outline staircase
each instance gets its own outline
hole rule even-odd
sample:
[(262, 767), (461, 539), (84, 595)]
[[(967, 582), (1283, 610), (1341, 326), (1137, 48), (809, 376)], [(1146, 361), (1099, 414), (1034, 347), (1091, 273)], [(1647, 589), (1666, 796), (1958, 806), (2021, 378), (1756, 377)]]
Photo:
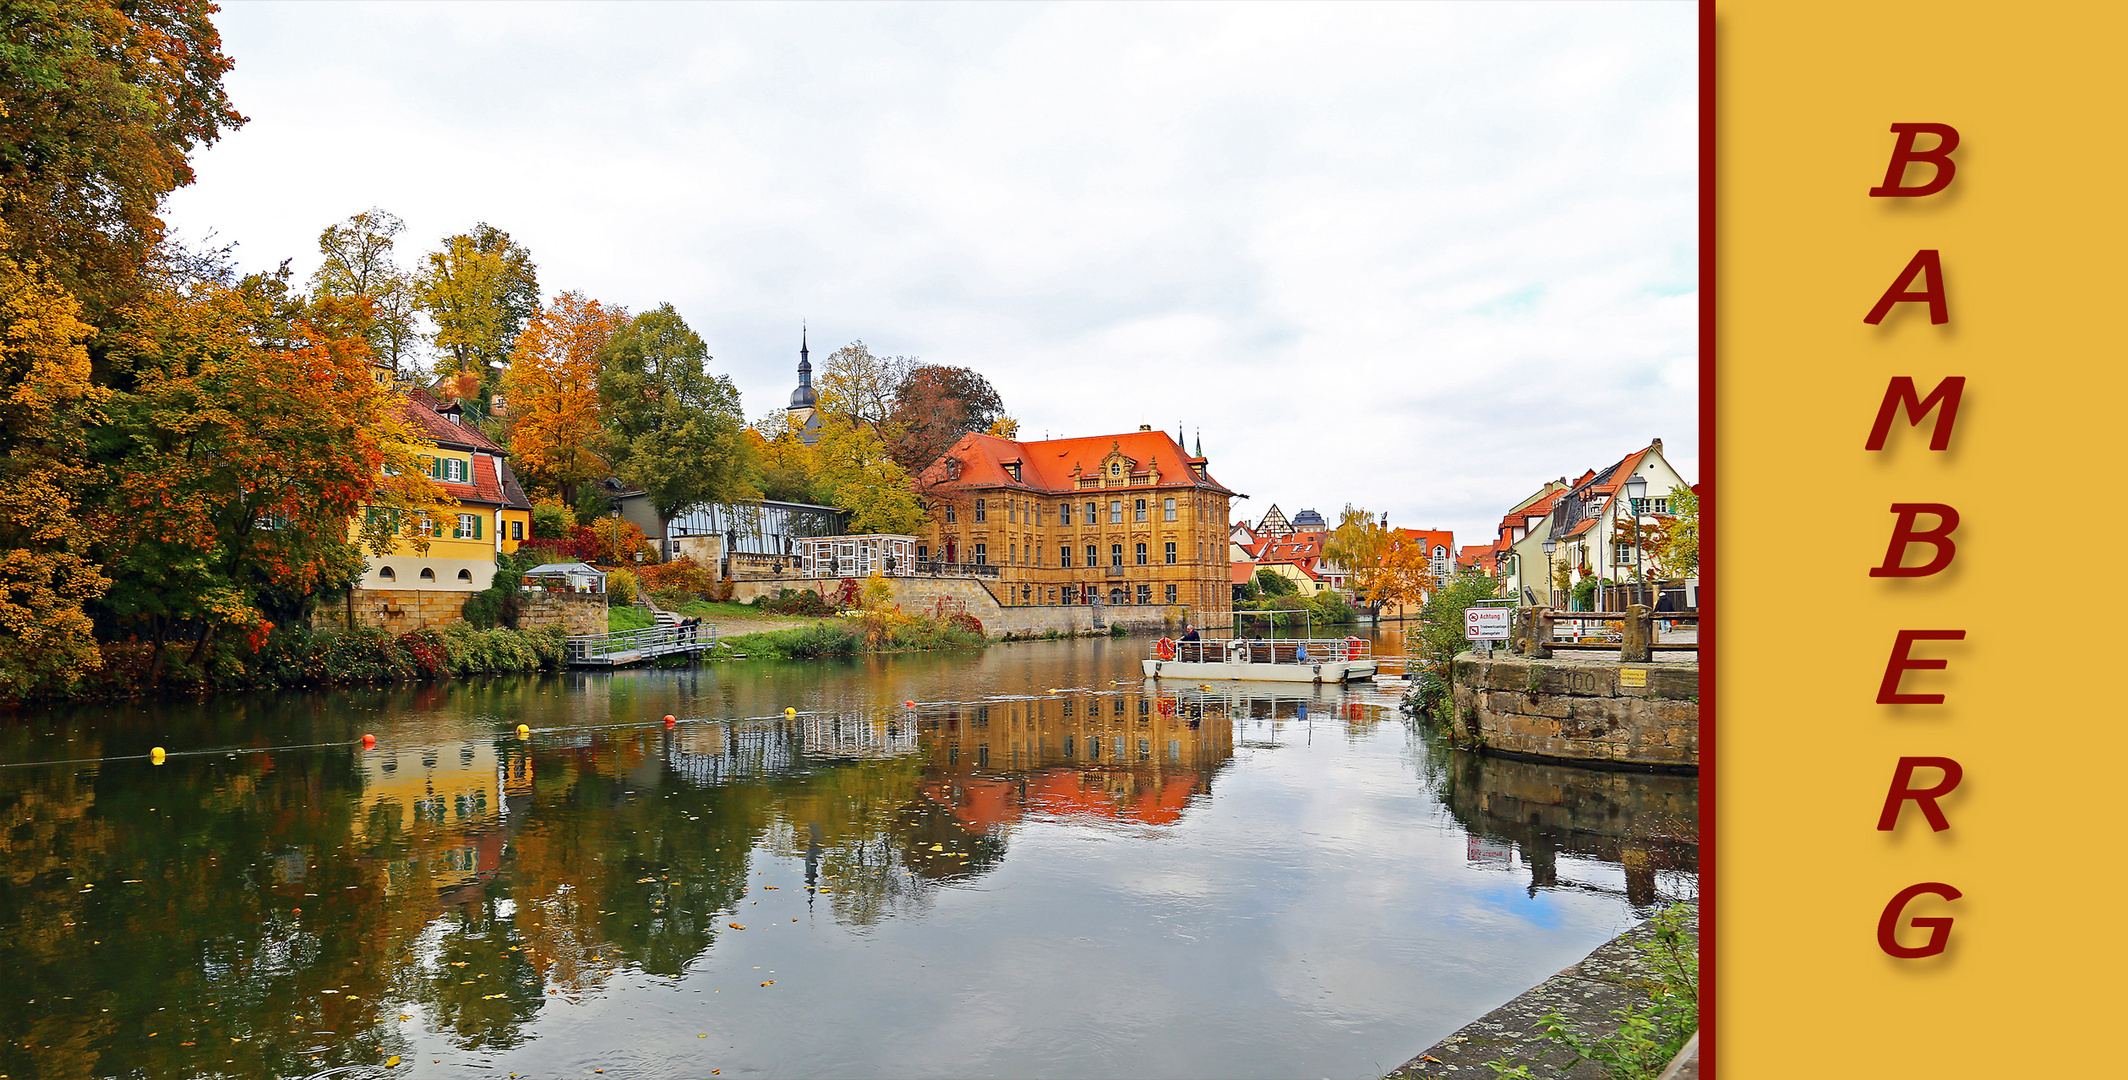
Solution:
[(674, 627), (680, 623), (682, 617), (674, 613), (660, 608), (646, 592), (639, 595), (638, 602), (643, 607), (654, 617), (656, 627)]

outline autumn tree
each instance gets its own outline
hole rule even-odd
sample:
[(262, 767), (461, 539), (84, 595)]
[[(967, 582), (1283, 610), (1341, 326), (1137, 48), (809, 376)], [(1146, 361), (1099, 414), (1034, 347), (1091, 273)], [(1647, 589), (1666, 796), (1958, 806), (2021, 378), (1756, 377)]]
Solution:
[(288, 292), (286, 264), (277, 275), (251, 275), (236, 283), (165, 278), (127, 310), (112, 343), (111, 364), (128, 388), (114, 395), (101, 432), (112, 475), (95, 520), (115, 583), (102, 604), (116, 624), (149, 637), (159, 666), (167, 641), (190, 639), (189, 663), (202, 663), (215, 643), (233, 633), (263, 634), (277, 620), (301, 616), (317, 593), (350, 583), (364, 567), (362, 540), (377, 550), (444, 499), (413, 461), (420, 444), (400, 416), (398, 399), (370, 377), (363, 311), (347, 300), (307, 301)]
[(817, 488), (819, 501), (851, 512), (849, 530), (854, 533), (914, 534), (925, 519), (907, 472), (893, 461), (882, 439), (868, 427), (837, 416), (828, 420), (814, 449), (817, 466)]
[(608, 474), (611, 468), (600, 450), (603, 441), (600, 409), (599, 352), (628, 322), (625, 308), (608, 307), (575, 291), (560, 295), (529, 321), (510, 354), (510, 366), (503, 382), (511, 401), (511, 448), (519, 468), (535, 484), (557, 491), (564, 501), (574, 505), (579, 486)]
[(364, 336), (371, 353), (396, 371), (410, 358), (417, 339), (415, 290), (412, 276), (397, 266), (391, 256), (395, 239), (405, 228), (400, 218), (375, 207), (323, 230), (317, 243), (324, 260), (308, 281), (312, 296), (359, 300), (368, 306)]
[(1339, 525), (1326, 537), (1321, 555), (1325, 562), (1343, 570), (1354, 593), (1364, 605), (1380, 604), (1379, 593), (1386, 578), (1384, 560), (1395, 535), (1379, 523), (1371, 512), (1347, 503), (1341, 512)]
[(92, 385), (86, 342), (93, 330), (81, 320), (79, 302), (9, 253), (7, 227), (0, 223), (0, 699), (65, 689), (100, 662), (85, 604), (101, 597), (110, 583), (92, 559), (92, 538), (80, 515), (80, 495), (94, 476), (87, 463), (87, 427), (98, 422), (108, 393)]
[(890, 440), (895, 436), (888, 426), (894, 417), (896, 391), (917, 362), (912, 358), (899, 356), (883, 357), (873, 355), (861, 339), (836, 350), (825, 360), (817, 384), (817, 408), (824, 414), (866, 427), (877, 437)]
[(609, 457), (619, 478), (646, 491), (661, 521), (698, 503), (729, 500), (751, 494), (752, 444), (744, 437), (739, 392), (729, 376), (710, 374), (707, 347), (668, 302), (634, 317), (599, 349), (598, 391), (604, 411)]
[(909, 473), (918, 473), (942, 456), (967, 433), (989, 430), (992, 424), (1005, 417), (1004, 404), (994, 387), (980, 374), (966, 368), (919, 364), (910, 368), (895, 389), (887, 427), (895, 434), (889, 449), (893, 459)]
[(165, 233), (157, 212), (163, 197), (195, 179), (186, 156), (246, 122), (232, 107), (221, 80), (232, 64), (209, 17), (216, 8), (200, 0), (76, 0), (64, 3), (9, 3), (0, 22), (0, 118), (0, 218), (10, 229), (17, 258), (43, 267), (41, 274), (82, 303), (84, 321), (101, 327), (139, 284), (141, 268)]
[(751, 425), (745, 432), (751, 454), (752, 480), (762, 497), (770, 500), (817, 504), (817, 464), (813, 449), (802, 442), (797, 425), (788, 412), (779, 409)]
[(434, 344), (438, 352), (437, 368), (440, 373), (470, 372), (479, 375), (490, 387), (539, 309), (538, 273), (528, 251), (503, 232), (482, 221), (471, 232), (446, 238), (441, 249), (429, 254), (413, 283), (415, 299), (434, 324)]

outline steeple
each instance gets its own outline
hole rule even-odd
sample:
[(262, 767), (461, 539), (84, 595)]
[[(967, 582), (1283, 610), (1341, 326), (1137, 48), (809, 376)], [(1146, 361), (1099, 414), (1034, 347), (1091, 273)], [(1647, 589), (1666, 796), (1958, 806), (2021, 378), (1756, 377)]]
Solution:
[(806, 329), (802, 322), (801, 335), (801, 358), (797, 369), (799, 384), (791, 395), (787, 411), (796, 412), (804, 410), (806, 415), (798, 418), (802, 422), (808, 418), (816, 403), (816, 394), (810, 382), (812, 370), (809, 360), (809, 352)]
[(1198, 433), (1193, 456), (1200, 459), (1204, 457), (1201, 438), (1201, 428)]

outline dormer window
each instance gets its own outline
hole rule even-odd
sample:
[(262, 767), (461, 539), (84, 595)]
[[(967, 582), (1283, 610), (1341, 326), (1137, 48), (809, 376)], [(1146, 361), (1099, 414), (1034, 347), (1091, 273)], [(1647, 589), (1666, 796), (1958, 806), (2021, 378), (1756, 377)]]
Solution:
[(1110, 477), (1120, 477), (1123, 473), (1123, 466), (1121, 462), (1111, 462), (1108, 469)]

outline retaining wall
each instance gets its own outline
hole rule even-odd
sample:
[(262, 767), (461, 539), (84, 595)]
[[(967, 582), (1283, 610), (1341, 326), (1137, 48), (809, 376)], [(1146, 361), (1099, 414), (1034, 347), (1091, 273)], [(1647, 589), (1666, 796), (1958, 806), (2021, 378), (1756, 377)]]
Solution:
[(586, 635), (605, 634), (609, 631), (608, 598), (602, 594), (536, 592), (520, 594), (517, 629), (559, 627), (568, 635)]
[(1488, 659), (1465, 653), (1453, 662), (1453, 727), (1458, 740), (1489, 752), (1579, 763), (1696, 772), (1699, 759), (1699, 671), (1697, 663), (1625, 663), (1615, 660), (1535, 659), (1513, 656)]
[[(886, 578), (893, 590), (893, 602), (910, 612), (928, 610), (941, 599), (964, 605), (966, 612), (980, 621), (989, 636), (1038, 636), (1053, 631), (1061, 635), (1104, 631), (1117, 624), (1133, 630), (1156, 631), (1179, 628), (1179, 609), (1156, 605), (1002, 605), (983, 578), (896, 576)], [(774, 596), (784, 589), (809, 589), (819, 593), (831, 593), (840, 586), (841, 578), (787, 578), (770, 580), (735, 580), (733, 601), (744, 603), (760, 596)]]

